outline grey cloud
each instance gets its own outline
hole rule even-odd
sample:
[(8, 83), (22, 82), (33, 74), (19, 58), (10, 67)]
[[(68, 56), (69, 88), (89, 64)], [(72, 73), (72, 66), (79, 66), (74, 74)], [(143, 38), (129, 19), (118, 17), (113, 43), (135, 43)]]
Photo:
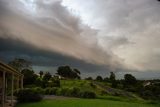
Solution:
[[(98, 43), (102, 48), (102, 49), (106, 51), (110, 51), (123, 60), (127, 67), (127, 68), (135, 70), (145, 71), (149, 71), (149, 70), (153, 71), (157, 71), (160, 67), (158, 66), (160, 63), (158, 56), (153, 50), (155, 50), (159, 49), (160, 43), (159, 44), (160, 39), (159, 37), (160, 33), (158, 29), (160, 29), (160, 13), (159, 15), (160, 7), (160, 3), (156, 0), (133, 0), (135, 1), (127, 0), (100, 0), (102, 1), (96, 0), (87, 0), (89, 1), (81, 0), (76, 0), (66, 1), (64, 0), (63, 3), (64, 5), (68, 6), (73, 9), (77, 10), (80, 14), (85, 23), (86, 23), (95, 28), (99, 30), (98, 37)], [(79, 6), (80, 1), (81, 2), (85, 2), (85, 5), (81, 6)], [(91, 12), (90, 9), (94, 9)], [(123, 38), (123, 40), (120, 39)]]
[(0, 59), (7, 63), (8, 62), (12, 60), (16, 57), (18, 57), (26, 59), (32, 61), (33, 67), (33, 68), (37, 67), (36, 68), (35, 70), (38, 72), (43, 68), (42, 70), (47, 70), (49, 69), (51, 73), (55, 73), (58, 66), (65, 65), (69, 65), (73, 67), (77, 68), (80, 70), (81, 70), (83, 77), (86, 77), (86, 74), (89, 74), (93, 76), (96, 76), (96, 74), (109, 74), (107, 73), (111, 71), (109, 68), (110, 67), (104, 66), (91, 64), (81, 60), (78, 60), (74, 58), (61, 55), (59, 53), (53, 52), (45, 51), (42, 49), (38, 49), (29, 44), (18, 40), (14, 41), (10, 39), (0, 39), (1, 46), (0, 47)]
[[(0, 44), (4, 44), (0, 46), (0, 55), (2, 59), (6, 59), (8, 60), (16, 56), (26, 57), (27, 58), (32, 59), (35, 66), (57, 66), (63, 64), (69, 64), (80, 68), (87, 72), (88, 74), (93, 72), (98, 74), (103, 74), (107, 71), (120, 71), (118, 72), (127, 71), (156, 71), (160, 70), (159, 64), (160, 62), (159, 58), (160, 40), (159, 36), (160, 20), (159, 16), (160, 4), (155, 0), (117, 0), (79, 0), (34, 0), (33, 4), (30, 0), (23, 0), (23, 3), (19, 0), (0, 0)], [(8, 40), (12, 45), (7, 44)], [(76, 16), (74, 12), (78, 12)]]
[[(3, 38), (9, 38), (13, 40), (20, 40), (43, 50), (46, 51), (52, 52), (56, 52), (66, 56), (75, 58), (81, 60), (82, 60), (88, 63), (101, 65), (110, 67), (110, 69), (117, 69), (122, 66), (121, 61), (116, 58), (113, 58), (116, 56), (111, 54), (113, 53), (108, 53), (104, 51), (97, 45), (96, 34), (97, 31), (81, 23), (80, 19), (69, 13), (69, 12), (66, 8), (62, 6), (60, 1), (48, 4), (46, 4), (43, 0), (34, 2), (34, 4), (36, 7), (36, 11), (35, 13), (29, 12), (33, 10), (31, 10), (25, 11), (29, 8), (24, 8), (23, 3), (21, 3), (17, 1), (12, 1), (6, 0), (5, 3), (10, 3), (14, 2), (13, 5), (7, 5), (8, 10), (6, 10), (6, 14), (3, 15), (4, 18), (0, 21), (3, 28), (7, 29), (8, 36), (7, 37), (1, 33), (0, 37)], [(18, 3), (18, 8), (12, 9), (17, 5)]]

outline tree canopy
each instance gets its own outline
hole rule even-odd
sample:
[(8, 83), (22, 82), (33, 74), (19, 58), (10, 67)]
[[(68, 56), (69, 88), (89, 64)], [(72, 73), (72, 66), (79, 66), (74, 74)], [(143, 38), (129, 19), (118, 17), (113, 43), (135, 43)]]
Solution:
[(31, 69), (32, 67), (31, 66), (31, 62), (27, 60), (20, 58), (15, 58), (15, 59), (9, 62), (8, 65), (9, 65), (15, 69), (21, 72), (23, 69)]
[(124, 80), (126, 85), (133, 85), (137, 83), (137, 81), (135, 77), (130, 74), (125, 74), (124, 76)]
[(65, 78), (74, 79), (80, 79), (80, 71), (77, 69), (73, 69), (69, 66), (60, 66), (59, 68), (58, 66), (57, 74)]

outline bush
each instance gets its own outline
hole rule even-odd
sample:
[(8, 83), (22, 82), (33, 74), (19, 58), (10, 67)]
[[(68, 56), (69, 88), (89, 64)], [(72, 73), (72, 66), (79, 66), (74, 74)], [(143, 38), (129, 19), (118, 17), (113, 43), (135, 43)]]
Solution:
[(74, 88), (76, 87), (72, 88), (61, 88), (60, 90), (60, 88), (56, 90), (56, 95), (68, 96), (73, 97), (79, 97), (80, 93), (80, 89), (78, 88)]
[(35, 87), (37, 88), (33, 88), (34, 91), (42, 95), (45, 93), (45, 90), (39, 87)]
[(56, 95), (56, 91), (59, 89), (55, 87), (53, 88), (51, 88), (50, 93), (52, 95)]
[(58, 96), (63, 95), (61, 93), (61, 89), (59, 87), (56, 91), (56, 95)]
[(101, 91), (101, 95), (108, 95), (108, 92), (103, 90)]
[(57, 90), (59, 89), (55, 87), (53, 88), (49, 88), (49, 87), (45, 89), (45, 94), (48, 95), (55, 95)]
[(96, 85), (91, 82), (90, 85), (92, 88), (96, 88)]
[(89, 91), (84, 91), (80, 93), (80, 97), (85, 98), (95, 98), (96, 96), (97, 95), (93, 92)]
[(16, 94), (17, 98), (19, 102), (36, 102), (41, 101), (43, 97), (42, 96), (41, 94), (33, 89), (23, 89), (19, 90)]
[(153, 96), (153, 92), (149, 90), (144, 90), (142, 94), (142, 97), (145, 99), (151, 99)]
[(74, 97), (79, 97), (80, 91), (80, 89), (76, 87), (75, 87), (71, 89), (71, 94), (70, 95)]
[(62, 88), (60, 91), (60, 95), (66, 96), (67, 94), (68, 91), (69, 93), (69, 88)]
[(49, 88), (45, 88), (45, 95), (50, 95), (50, 89), (52, 88), (47, 87)]
[(60, 88), (56, 90), (56, 95), (68, 96), (73, 97), (86, 98), (95, 98), (96, 96), (97, 95), (93, 92), (89, 91), (80, 91), (80, 89), (76, 87), (72, 88)]

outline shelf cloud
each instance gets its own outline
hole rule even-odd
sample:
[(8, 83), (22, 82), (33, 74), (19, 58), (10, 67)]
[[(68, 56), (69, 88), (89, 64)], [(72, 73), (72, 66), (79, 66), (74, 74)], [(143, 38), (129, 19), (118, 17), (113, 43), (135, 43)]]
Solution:
[(111, 71), (119, 72), (126, 71), (159, 71), (160, 69), (160, 39), (159, 35), (160, 23), (160, 17), (159, 13), (160, 9), (160, 3), (155, 0), (136, 0), (132, 1), (128, 0), (86, 0), (17, 0), (0, 0), (0, 59), (7, 62), (15, 57), (23, 57), (32, 60), (34, 66), (58, 66), (62, 64), (69, 64), (79, 68), (85, 73), (104, 74)]

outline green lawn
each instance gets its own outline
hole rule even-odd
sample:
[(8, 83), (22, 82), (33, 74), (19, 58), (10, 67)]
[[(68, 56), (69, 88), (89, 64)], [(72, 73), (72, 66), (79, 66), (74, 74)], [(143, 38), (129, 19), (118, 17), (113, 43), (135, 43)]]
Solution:
[(160, 107), (160, 105), (156, 104), (139, 103), (128, 102), (118, 101), (105, 100), (101, 99), (66, 99), (64, 100), (44, 100), (40, 102), (36, 103), (32, 103), (18, 104), (17, 107)]

